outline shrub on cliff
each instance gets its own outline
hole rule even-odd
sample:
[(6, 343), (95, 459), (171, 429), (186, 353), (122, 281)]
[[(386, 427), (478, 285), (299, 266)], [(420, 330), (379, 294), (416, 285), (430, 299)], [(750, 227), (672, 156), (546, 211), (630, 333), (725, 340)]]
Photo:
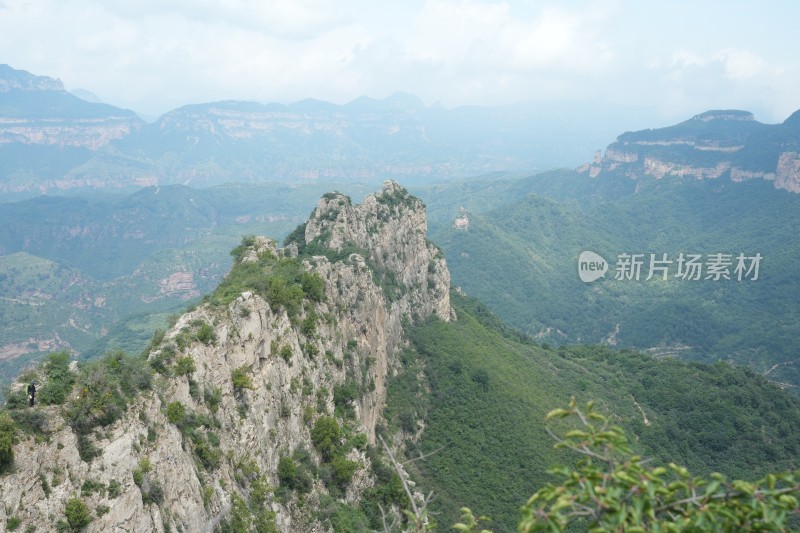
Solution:
[(13, 444), (15, 433), (15, 426), (13, 421), (7, 412), (0, 412), (0, 472), (5, 471), (12, 464), (14, 459)]

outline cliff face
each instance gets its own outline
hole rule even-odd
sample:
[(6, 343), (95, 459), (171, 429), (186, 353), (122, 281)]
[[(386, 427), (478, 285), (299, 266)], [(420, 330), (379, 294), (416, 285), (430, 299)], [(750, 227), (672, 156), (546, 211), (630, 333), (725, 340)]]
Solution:
[[(253, 491), (252, 479), (259, 473), (273, 486), (279, 485), (278, 470), (281, 460), (300, 448), (311, 450), (311, 461), (318, 465), (331, 460), (316, 452), (311, 430), (319, 420), (334, 414), (343, 430), (373, 443), (386, 395), (385, 381), (403, 344), (403, 327), (434, 314), (450, 320), (449, 273), (440, 252), (425, 240), (426, 224), (424, 205), (393, 182), (387, 182), (381, 192), (367, 197), (362, 205), (354, 205), (343, 195), (331, 194), (320, 200), (299, 241), (281, 250), (270, 239), (256, 238), (241, 250), (235, 269), (284, 269), (300, 260), (306, 280), (322, 280), (313, 297), (304, 297), (301, 305), (277, 304), (279, 281), (270, 280), (266, 299), (256, 288), (220, 301), (218, 297), (181, 317), (149, 354), (150, 363), (190, 357), (195, 369), (186, 375), (156, 376), (153, 391), (139, 395), (120, 420), (89, 437), (101, 454), (89, 463), (80, 459), (77, 439), (57, 407), (37, 407), (47, 417), (50, 434), (42, 443), (25, 436), (16, 444), (14, 470), (0, 478), (0, 522), (13, 516), (41, 531), (54, 531), (68, 498), (81, 493), (90, 510), (109, 509), (90, 523), (86, 531), (210, 531)], [(321, 530), (315, 509), (329, 491), (325, 482), (315, 478), (309, 493), (302, 498), (271, 499), (268, 505), (275, 513), (279, 531)], [(365, 489), (375, 483), (372, 465), (360, 444), (340, 444), (345, 462), (351, 461), (356, 470), (338, 497), (344, 503), (356, 503)], [(190, 435), (175, 416), (178, 402), (191, 420), (201, 420)], [(85, 491), (87, 484), (120, 484), (113, 499), (108, 491)], [(160, 503), (142, 495), (156, 486), (164, 490)], [(217, 465), (207, 466), (215, 452)], [(298, 248), (307, 252), (297, 258)]]
[(97, 150), (115, 139), (120, 139), (138, 130), (142, 126), (138, 120), (130, 116), (109, 116), (101, 118), (73, 118), (51, 117), (39, 119), (5, 118), (0, 116), (0, 145), (16, 143), (28, 145), (48, 145), (62, 147), (71, 147), (86, 148), (90, 150)]
[(625, 133), (609, 146), (601, 159), (582, 166), (579, 171), (588, 173), (592, 178), (607, 175), (621, 175), (634, 180), (648, 178), (660, 179), (671, 176), (704, 179), (728, 178), (736, 182), (752, 179), (771, 180), (776, 188), (800, 193), (800, 173), (797, 153), (800, 149), (800, 127), (794, 114), (782, 124), (770, 125), (758, 123), (750, 112), (735, 110), (721, 111), (709, 111), (677, 125), (664, 128)]

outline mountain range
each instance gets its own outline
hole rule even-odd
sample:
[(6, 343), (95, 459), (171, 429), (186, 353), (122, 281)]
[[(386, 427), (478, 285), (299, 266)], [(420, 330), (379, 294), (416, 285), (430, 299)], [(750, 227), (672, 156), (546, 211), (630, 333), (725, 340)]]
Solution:
[[(591, 109), (595, 121), (582, 120), (580, 110), (526, 106), (445, 108), (439, 105), (426, 106), (414, 95), (399, 93), (378, 101), (364, 96), (342, 106), (311, 99), (289, 104), (225, 101), (182, 106), (148, 123), (131, 111), (83, 99), (65, 90), (62, 81), (1, 65), (0, 70), (0, 199), (17, 199), (40, 194), (97, 190), (132, 191), (143, 186), (177, 184), (208, 186), (229, 182), (312, 181), (336, 179), (377, 183), (392, 176), (409, 182), (462, 177), (494, 171), (530, 171), (582, 160), (585, 153), (604, 142), (618, 114), (612, 109)], [(534, 126), (545, 123), (552, 125), (546, 130)]]

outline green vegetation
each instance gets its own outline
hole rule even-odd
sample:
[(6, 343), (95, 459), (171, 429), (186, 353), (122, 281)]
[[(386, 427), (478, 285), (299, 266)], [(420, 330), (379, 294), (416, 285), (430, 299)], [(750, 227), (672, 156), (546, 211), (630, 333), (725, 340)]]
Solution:
[(335, 533), (370, 533), (374, 530), (370, 528), (369, 519), (359, 510), (332, 499), (327, 499), (323, 504), (328, 504), (320, 509), (320, 514), (324, 516), (328, 515), (328, 520), (332, 528)]
[[(217, 469), (221, 463), (222, 457), (219, 436), (211, 430), (219, 427), (218, 421), (192, 411), (178, 400), (167, 405), (166, 414), (168, 421), (176, 425), (185, 440), (191, 443), (191, 450), (195, 457), (198, 469), (210, 471)], [(186, 441), (183, 449), (189, 449)]]
[(73, 430), (78, 436), (78, 448), (83, 460), (88, 461), (99, 453), (89, 439), (90, 434), (97, 426), (107, 426), (119, 419), (126, 410), (128, 405), (140, 391), (149, 389), (151, 385), (152, 371), (144, 358), (127, 356), (120, 351), (106, 355), (101, 359), (81, 366), (77, 382), (79, 394), (65, 405), (65, 417)]
[(109, 499), (113, 499), (119, 496), (122, 492), (122, 488), (121, 483), (117, 480), (111, 480), (108, 485), (108, 489), (107, 490)]
[[(409, 209), (419, 207), (424, 209), (424, 204), (418, 199), (413, 196), (404, 188), (399, 188), (389, 192), (383, 192), (377, 195), (376, 199), (379, 205), (385, 206), (390, 214), (394, 215), (399, 214), (402, 208)], [(379, 211), (379, 219), (383, 215), (383, 211)]]
[(253, 460), (248, 458), (244, 458), (236, 462), (236, 482), (241, 493), (234, 489), (231, 498), (232, 504), (229, 516), (220, 522), (219, 532), (242, 533), (278, 533), (275, 513), (268, 509), (273, 490)]
[[(663, 180), (653, 187), (643, 183), (637, 193), (618, 196), (593, 190), (570, 192), (548, 190), (570, 181), (554, 176), (549, 184), (533, 178), (506, 192), (505, 203), (498, 206), (497, 189), (488, 188), (472, 201), (478, 204), (490, 194), (495, 209), (470, 213), (471, 224), (467, 231), (452, 229), (452, 217), (432, 226), (432, 237), (443, 247), (454, 284), (480, 300), (512, 326), (551, 344), (608, 342), (706, 362), (724, 359), (747, 365), (781, 383), (800, 385), (800, 367), (794, 363), (800, 346), (800, 310), (794, 260), (799, 251), (791, 229), (800, 224), (798, 195), (775, 190), (770, 183), (755, 180), (748, 182)], [(665, 253), (675, 262), (680, 252), (706, 254), (718, 253), (763, 255), (758, 281), (708, 280), (687, 281), (675, 278), (676, 264), (672, 265), (669, 279), (656, 278), (646, 281), (650, 255)], [(597, 252), (610, 263), (604, 279), (584, 284), (577, 276), (577, 258), (584, 249)], [(615, 267), (618, 253), (645, 253), (640, 282), (615, 279)], [(616, 183), (611, 178), (596, 185)], [(530, 195), (531, 190), (549, 197)]]
[[(793, 473), (771, 474), (756, 482), (738, 480), (730, 482), (722, 474), (712, 473), (709, 479), (691, 476), (686, 468), (670, 462), (669, 467), (654, 466), (633, 453), (624, 431), (604, 415), (595, 410), (592, 401), (582, 410), (573, 398), (568, 409), (558, 408), (547, 414), (548, 420), (569, 418), (575, 421), (561, 430), (559, 435), (547, 430), (556, 441), (556, 447), (577, 453), (580, 459), (575, 469), (560, 467), (551, 472), (563, 480), (561, 484), (551, 483), (536, 491), (522, 508), (522, 517), (517, 528), (521, 532), (583, 530), (602, 532), (610, 531), (667, 532), (694, 531), (740, 531), (745, 532), (784, 531), (796, 520), (800, 479)], [(476, 532), (479, 520), (465, 507), (464, 522), (454, 525), (455, 529), (464, 532)]]
[[(34, 375), (44, 375), (45, 382), (37, 395), (37, 401), (43, 404), (63, 404), (63, 413), (67, 422), (78, 437), (78, 450), (83, 460), (88, 462), (100, 452), (91, 441), (91, 433), (95, 428), (109, 425), (121, 417), (130, 403), (140, 391), (150, 388), (152, 371), (144, 358), (127, 356), (121, 352), (109, 353), (101, 359), (81, 365), (76, 375), (68, 370), (68, 353), (62, 352), (50, 355), (41, 367), (30, 371)], [(29, 409), (26, 399), (24, 385), (13, 392), (7, 389), (5, 407), (0, 413), (0, 470), (9, 467), (13, 460), (12, 442), (17, 429), (37, 436), (44, 436), (47, 425), (47, 415), (39, 408)], [(22, 375), (23, 384), (28, 382), (30, 374)], [(77, 386), (77, 393), (73, 394)]]
[(305, 240), (305, 232), (307, 225), (306, 221), (299, 225), (286, 236), (283, 242), (284, 247), (294, 244), (298, 247), (298, 254), (304, 254), (306, 245)]
[(14, 457), (13, 446), (16, 430), (13, 419), (7, 412), (0, 411), (0, 473), (6, 471), (13, 463)]
[(218, 409), (219, 405), (221, 401), (221, 389), (219, 388), (210, 387), (206, 386), (203, 391), (203, 396), (204, 402), (211, 412), (215, 414)]
[[(278, 468), (278, 477), (282, 488), (296, 491), (302, 495), (310, 491), (313, 481), (313, 474), (315, 471), (310, 456), (306, 450), (302, 448), (298, 448), (292, 456), (280, 456)], [(285, 494), (283, 490), (278, 494)]]
[(216, 335), (211, 325), (205, 322), (200, 322), (196, 335), (197, 340), (202, 343), (206, 345), (212, 345), (216, 343)]
[[(171, 346), (161, 346), (149, 359), (150, 366), (158, 373), (165, 376), (169, 376), (171, 372), (170, 366), (176, 354), (175, 349)], [(151, 350), (147, 349), (144, 354), (149, 354)]]
[(72, 388), (75, 381), (75, 377), (69, 370), (69, 352), (64, 351), (50, 354), (46, 360), (43, 368), (46, 380), (44, 384), (37, 389), (37, 401), (45, 405), (62, 405), (66, 400), (68, 395)]
[(178, 358), (175, 364), (174, 374), (177, 376), (190, 375), (196, 371), (196, 366), (194, 360), (191, 356), (185, 356)]
[(184, 405), (180, 402), (176, 401), (168, 404), (166, 414), (169, 422), (178, 426), (182, 425), (186, 417), (186, 409)]
[[(6, 203), (0, 215), (0, 246), (5, 252), (0, 258), (0, 291), (6, 298), (0, 301), (0, 346), (15, 345), (22, 357), (0, 361), (0, 375), (6, 384), (24, 367), (47, 356), (49, 350), (43, 342), (58, 337), (89, 360), (119, 349), (134, 354), (145, 348), (155, 329), (163, 327), (168, 314), (184, 310), (191, 295), (211, 292), (230, 268), (229, 253), (246, 232), (283, 236), (295, 226), (291, 221), (305, 215), (327, 186), (321, 183), (291, 188), (275, 184), (236, 186), (213, 189), (192, 189), (181, 186), (152, 187), (130, 194), (77, 197), (42, 197), (21, 202)], [(175, 273), (192, 274), (191, 287), (165, 293), (160, 292), (159, 281), (166, 281)], [(286, 214), (287, 220), (256, 220), (266, 212)], [(79, 234), (72, 236), (67, 228), (83, 228)], [(52, 160), (59, 161), (65, 154), (59, 149)]]
[(133, 481), (139, 487), (143, 503), (146, 504), (152, 503), (159, 504), (163, 502), (164, 496), (163, 486), (155, 479), (147, 475), (152, 471), (152, 465), (148, 457), (143, 457), (139, 459), (138, 466), (132, 472)]
[[(297, 258), (279, 258), (269, 251), (265, 251), (259, 254), (256, 261), (237, 261), (230, 272), (215, 290), (211, 298), (211, 302), (229, 303), (245, 291), (253, 291), (268, 300), (274, 312), (283, 307), (291, 318), (297, 317), (302, 309), (302, 303), (305, 298), (320, 302), (324, 295), (324, 282), (317, 274), (306, 272)], [(246, 236), (240, 245), (248, 249), (252, 245)]]
[[(710, 366), (673, 360), (657, 360), (639, 353), (596, 347), (546, 349), (502, 325), (482, 305), (453, 293), (452, 298), (459, 320), (453, 323), (433, 320), (412, 330), (413, 349), (402, 356), (406, 371), (390, 381), (387, 416), (395, 428), (405, 424), (403, 414), (413, 422), (424, 415), (426, 428), (417, 443), (406, 441), (409, 459), (425, 453), (426, 459), (412, 463), (423, 493), (431, 490), (437, 495), (432, 508), (440, 525), (458, 521), (457, 510), (466, 505), (490, 516), (495, 531), (513, 531), (519, 518), (518, 508), (533, 490), (555, 480), (547, 469), (562, 462), (542, 422), (548, 409), (567, 402), (572, 394), (584, 400), (601, 397), (604, 409), (614, 414), (614, 420), (636, 437), (631, 441), (634, 451), (662, 463), (677, 462), (704, 476), (716, 471), (730, 477), (753, 480), (772, 472), (794, 469), (800, 444), (800, 402), (745, 368), (721, 364)], [(425, 380), (419, 387), (412, 384), (421, 371)]]
[(341, 437), (341, 429), (338, 423), (334, 418), (327, 416), (321, 416), (316, 421), (311, 431), (311, 436), (312, 442), (317, 450), (325, 457), (330, 457), (332, 453), (338, 444)]
[(81, 530), (89, 524), (92, 520), (91, 514), (90, 514), (85, 502), (82, 499), (73, 497), (67, 500), (64, 511), (68, 524), (72, 531), (77, 532)]
[(81, 487), (81, 496), (89, 496), (98, 491), (101, 495), (105, 494), (106, 486), (102, 483), (88, 479), (84, 481)]
[(236, 391), (242, 391), (245, 389), (253, 390), (254, 386), (251, 379), (247, 365), (243, 365), (232, 370), (231, 377), (232, 385)]

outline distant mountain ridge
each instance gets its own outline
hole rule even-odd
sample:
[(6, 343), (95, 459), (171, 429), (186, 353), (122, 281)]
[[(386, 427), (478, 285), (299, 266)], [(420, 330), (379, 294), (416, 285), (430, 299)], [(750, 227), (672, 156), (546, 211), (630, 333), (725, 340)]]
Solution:
[(770, 180), (776, 188), (796, 193), (800, 192), (800, 111), (794, 113), (781, 124), (769, 125), (758, 122), (750, 112), (738, 110), (712, 110), (695, 116), (688, 120), (670, 127), (623, 133), (609, 146), (602, 157), (596, 156), (593, 163), (584, 165), (579, 170), (593, 177), (610, 176), (623, 176), (634, 180), (648, 178), (660, 179), (671, 176), (701, 179), (716, 179), (724, 177), (736, 182), (754, 179)]
[(399, 177), (407, 182), (477, 175), (497, 171), (524, 172), (575, 164), (619, 129), (608, 125), (622, 115), (611, 110), (588, 107), (605, 130), (601, 133), (582, 121), (582, 108), (549, 106), (462, 107), (448, 110), (440, 105), (425, 106), (418, 97), (401, 92), (380, 100), (363, 96), (343, 105), (309, 99), (287, 105), (229, 101), (187, 105), (171, 111), (149, 124), (131, 111), (83, 99), (65, 90), (61, 81), (4, 66), (0, 73), (0, 139), (0, 201), (62, 191), (127, 190), (153, 185), (184, 184), (204, 187), (233, 181), (249, 182), (341, 179), (376, 182)]
[(50, 90), (55, 91), (64, 90), (63, 83), (59, 80), (44, 76), (37, 76), (23, 70), (16, 70), (5, 64), (0, 64), (0, 92), (7, 92), (14, 89), (33, 91), (37, 91)]

